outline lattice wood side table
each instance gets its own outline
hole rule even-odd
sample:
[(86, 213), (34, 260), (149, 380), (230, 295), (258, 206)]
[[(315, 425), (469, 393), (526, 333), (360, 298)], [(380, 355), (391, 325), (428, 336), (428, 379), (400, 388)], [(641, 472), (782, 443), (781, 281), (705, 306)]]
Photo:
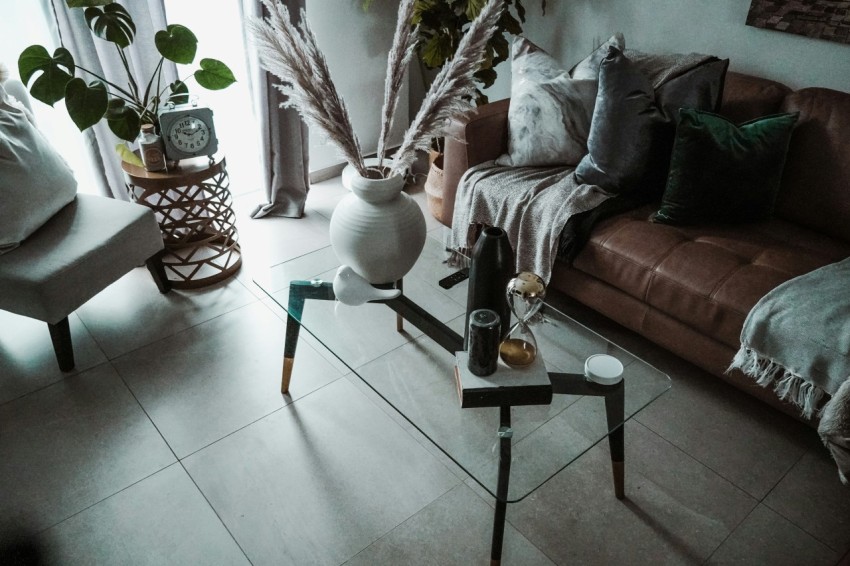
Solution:
[(179, 168), (172, 171), (150, 172), (141, 167), (122, 162), (127, 188), (131, 199), (152, 209), (155, 213), (162, 232), (166, 252), (163, 261), (168, 277), (174, 288), (191, 289), (217, 283), (235, 274), (241, 266), (241, 249), (239, 244), (225, 160), (221, 154), (211, 158), (203, 157), (181, 160)]

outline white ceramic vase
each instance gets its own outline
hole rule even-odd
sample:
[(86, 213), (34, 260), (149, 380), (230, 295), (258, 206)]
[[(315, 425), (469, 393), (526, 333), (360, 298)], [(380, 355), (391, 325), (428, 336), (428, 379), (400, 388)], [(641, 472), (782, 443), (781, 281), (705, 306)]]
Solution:
[[(394, 176), (387, 179), (369, 179), (359, 176), (349, 164), (342, 174), (352, 192), (341, 200), (335, 209), (330, 222), (330, 241), (338, 259), (372, 284), (392, 283), (402, 278), (412, 268), (423, 249), (426, 235), (425, 219), (421, 210), (414, 200), (403, 192), (404, 180), (403, 176)], [(372, 164), (367, 159), (367, 166)]]

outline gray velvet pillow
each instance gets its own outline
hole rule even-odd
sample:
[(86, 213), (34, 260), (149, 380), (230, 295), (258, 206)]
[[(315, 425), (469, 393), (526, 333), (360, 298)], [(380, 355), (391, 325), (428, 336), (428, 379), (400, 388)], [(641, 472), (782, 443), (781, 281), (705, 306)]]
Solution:
[(623, 33), (617, 32), (584, 59), (578, 63), (571, 69), (570, 74), (571, 78), (579, 80), (597, 80), (601, 62), (607, 56), (610, 47), (614, 47), (621, 51), (625, 51), (626, 47)]
[(511, 97), (508, 119), (509, 132), (508, 153), (498, 158), (496, 164), (506, 166), (537, 166), (576, 165), (587, 152), (587, 139), (596, 98), (597, 80), (575, 80), (546, 52), (525, 38), (519, 37), (514, 41), (512, 49), (512, 74)]
[(599, 86), (588, 143), (589, 152), (577, 166), (576, 175), (580, 182), (598, 186), (610, 193), (622, 193), (637, 185), (647, 174), (660, 134), (663, 130), (665, 118), (655, 103), (654, 91), (647, 77), (617, 47), (609, 47), (608, 55), (601, 62), (599, 74)]
[[(600, 66), (598, 93), (588, 143), (589, 152), (576, 169), (577, 178), (584, 183), (597, 185), (609, 192), (620, 194), (628, 192), (640, 191), (646, 201), (659, 198), (664, 189), (674, 140), (676, 119), (680, 108), (686, 107), (706, 111), (716, 111), (720, 104), (728, 61), (698, 54), (650, 56), (642, 54), (641, 65), (630, 59), (613, 46)], [(642, 66), (657, 65), (659, 61), (668, 65), (677, 59), (699, 62), (680, 74), (668, 79), (654, 90)]]
[(77, 185), (72, 172), (65, 161), (52, 147), (48, 140), (30, 121), (21, 107), (12, 104), (8, 99), (4, 88), (0, 84), (0, 254), (12, 250), (62, 208), (75, 198)]

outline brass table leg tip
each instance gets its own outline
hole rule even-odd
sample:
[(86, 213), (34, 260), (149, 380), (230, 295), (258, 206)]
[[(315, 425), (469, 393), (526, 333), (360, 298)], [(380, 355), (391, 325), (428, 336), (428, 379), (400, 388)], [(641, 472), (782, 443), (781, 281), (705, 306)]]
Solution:
[(291, 379), (294, 361), (294, 358), (288, 357), (284, 357), (283, 361), (283, 365), (281, 385), (281, 393), (285, 395), (289, 393), (289, 387)]
[(501, 562), (501, 560), (499, 559), (497, 560), (491, 559), (490, 564), (490, 566), (500, 566)]

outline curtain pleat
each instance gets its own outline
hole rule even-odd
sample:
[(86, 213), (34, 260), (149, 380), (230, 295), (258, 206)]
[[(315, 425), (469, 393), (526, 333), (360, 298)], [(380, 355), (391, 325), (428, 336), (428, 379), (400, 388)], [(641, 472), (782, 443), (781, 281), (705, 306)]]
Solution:
[[(309, 187), (309, 170), (308, 131), (306, 125), (294, 109), (284, 109), (280, 107), (285, 97), (273, 86), (281, 81), (261, 68), (256, 52), (250, 45), (250, 39), (246, 39), (246, 53), (250, 87), (254, 108), (259, 126), (261, 163), (266, 202), (259, 204), (251, 215), (253, 219), (267, 216), (302, 217)], [(242, 18), (266, 15), (262, 3), (258, 0), (241, 0)], [(294, 23), (300, 18), (300, 12), (305, 6), (305, 0), (285, 0), (284, 4), (288, 7)]]

